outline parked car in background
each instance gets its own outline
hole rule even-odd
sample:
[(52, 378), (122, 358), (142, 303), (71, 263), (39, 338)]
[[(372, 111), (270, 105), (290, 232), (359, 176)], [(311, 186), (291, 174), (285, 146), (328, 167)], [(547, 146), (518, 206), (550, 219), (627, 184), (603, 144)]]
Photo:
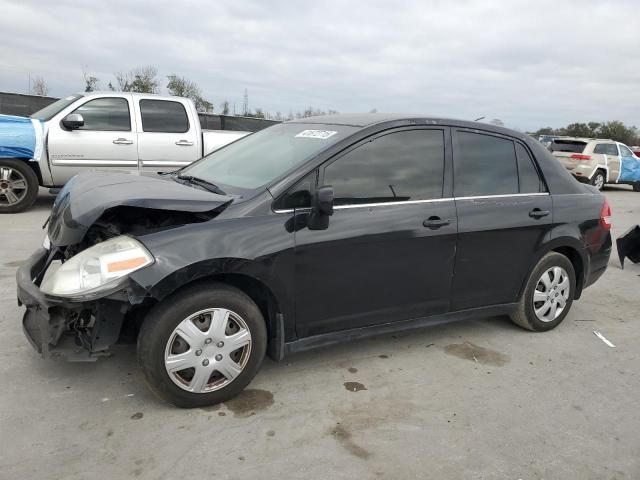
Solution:
[(540, 143), (525, 134), (483, 123), (399, 115), (365, 114), (316, 117), (275, 125), (233, 143), (174, 174), (161, 177), (134, 177), (118, 174), (78, 175), (65, 186), (54, 203), (44, 244), (18, 271), (18, 300), (27, 307), (22, 326), (31, 343), (44, 357), (55, 351), (86, 360), (102, 355), (120, 338), (137, 338), (138, 359), (150, 386), (160, 397), (182, 408), (222, 402), (240, 393), (256, 374), (266, 353), (276, 360), (302, 350), (373, 335), (480, 316), (507, 315), (526, 330), (547, 331), (564, 321), (574, 300), (606, 271), (611, 250), (611, 211), (605, 198), (595, 188), (577, 183)]
[(640, 158), (640, 146), (632, 146), (631, 149), (634, 154), (635, 155)]
[(538, 137), (538, 141), (548, 148), (551, 143), (554, 139), (559, 138), (558, 136), (552, 135), (541, 135)]
[(588, 183), (601, 190), (606, 183), (629, 184), (633, 186), (634, 191), (640, 191), (640, 159), (634, 155), (630, 148), (623, 144), (609, 139), (598, 139), (571, 137), (556, 138), (549, 146), (552, 153), (577, 180)]
[(250, 132), (202, 130), (194, 103), (186, 98), (122, 92), (93, 92), (72, 95), (61, 99), (33, 114), (30, 118), (0, 115), (0, 213), (15, 213), (30, 207), (36, 199), (39, 186), (54, 188), (61, 187), (75, 174), (91, 170), (145, 174), (173, 170), (189, 164), (214, 150), (243, 136)]

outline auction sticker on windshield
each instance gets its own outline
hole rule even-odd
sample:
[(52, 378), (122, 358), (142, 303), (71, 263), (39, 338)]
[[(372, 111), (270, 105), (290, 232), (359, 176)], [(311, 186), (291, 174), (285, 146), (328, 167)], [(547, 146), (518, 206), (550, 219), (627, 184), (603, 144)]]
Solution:
[(336, 131), (320, 130), (304, 130), (296, 135), (296, 138), (308, 138), (325, 139), (329, 138), (337, 133)]

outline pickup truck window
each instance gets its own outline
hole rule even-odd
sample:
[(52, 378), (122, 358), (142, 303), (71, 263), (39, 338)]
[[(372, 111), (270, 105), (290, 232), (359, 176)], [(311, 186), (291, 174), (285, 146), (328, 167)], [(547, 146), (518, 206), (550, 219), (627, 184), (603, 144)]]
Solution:
[(143, 132), (150, 132), (179, 133), (186, 133), (189, 129), (189, 123), (186, 111), (182, 103), (162, 100), (145, 100), (139, 101)]
[(245, 137), (218, 150), (182, 170), (181, 174), (199, 177), (221, 186), (227, 192), (227, 186), (250, 190), (265, 186), (270, 182), (301, 165), (320, 152), (330, 147), (359, 129), (355, 127), (341, 125), (307, 124), (294, 122), (275, 125)]
[(108, 131), (131, 131), (130, 115), (128, 102), (125, 98), (111, 97), (104, 97), (91, 100), (79, 107), (74, 112), (82, 115), (85, 123), (79, 130)]
[(54, 116), (68, 106), (83, 96), (84, 95), (76, 94), (63, 98), (62, 98), (38, 111), (29, 116), (31, 118), (46, 121), (50, 120)]

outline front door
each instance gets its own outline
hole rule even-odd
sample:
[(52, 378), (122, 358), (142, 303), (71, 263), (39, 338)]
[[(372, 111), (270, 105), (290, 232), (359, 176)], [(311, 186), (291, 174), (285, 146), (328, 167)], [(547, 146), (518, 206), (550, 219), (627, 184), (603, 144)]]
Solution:
[(301, 229), (296, 232), (295, 267), (296, 329), (300, 337), (444, 313), (448, 310), (457, 228), (455, 205), (449, 191), (443, 190), (446, 129), (429, 129), (413, 128), (380, 134), (357, 145), (338, 158), (332, 160), (318, 170), (318, 184), (333, 186), (335, 191), (335, 208), (326, 230)]
[(552, 220), (552, 201), (540, 176), (536, 165), (529, 151), (521, 142), (502, 137), (457, 129), (454, 133), (453, 151), (454, 169), (454, 187), (458, 218), (458, 240), (452, 294), (452, 310), (457, 311), (471, 308), (515, 302), (523, 281), (529, 273), (530, 262), (550, 228)]
[(61, 186), (75, 174), (92, 169), (103, 171), (137, 173), (138, 165), (138, 148), (132, 113), (131, 96), (123, 93), (123, 96), (113, 96), (90, 99), (70, 113), (77, 113), (83, 116), (84, 125), (77, 130), (67, 130), (58, 122), (50, 122), (47, 140), (48, 153), (55, 185)]

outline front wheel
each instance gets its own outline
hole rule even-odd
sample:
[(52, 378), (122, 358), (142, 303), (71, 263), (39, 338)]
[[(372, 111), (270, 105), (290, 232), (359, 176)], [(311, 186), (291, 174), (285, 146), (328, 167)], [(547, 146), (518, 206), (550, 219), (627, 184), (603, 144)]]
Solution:
[(223, 402), (239, 394), (255, 376), (265, 355), (267, 338), (265, 322), (260, 310), (250, 298), (238, 289), (221, 283), (207, 283), (187, 288), (168, 298), (149, 311), (143, 323), (138, 339), (138, 359), (151, 389), (163, 399), (176, 406), (186, 408), (206, 406)]
[(574, 268), (568, 258), (561, 254), (551, 251), (542, 258), (531, 273), (517, 309), (511, 316), (513, 322), (528, 330), (537, 331), (545, 331), (553, 329), (563, 321), (570, 309), (574, 297), (576, 281)]
[(633, 184), (633, 191), (636, 192), (640, 192), (640, 182), (638, 182)]
[(0, 213), (18, 213), (32, 206), (36, 200), (38, 193), (39, 183), (36, 175), (32, 168), (23, 161), (19, 160), (5, 159), (0, 159)]

